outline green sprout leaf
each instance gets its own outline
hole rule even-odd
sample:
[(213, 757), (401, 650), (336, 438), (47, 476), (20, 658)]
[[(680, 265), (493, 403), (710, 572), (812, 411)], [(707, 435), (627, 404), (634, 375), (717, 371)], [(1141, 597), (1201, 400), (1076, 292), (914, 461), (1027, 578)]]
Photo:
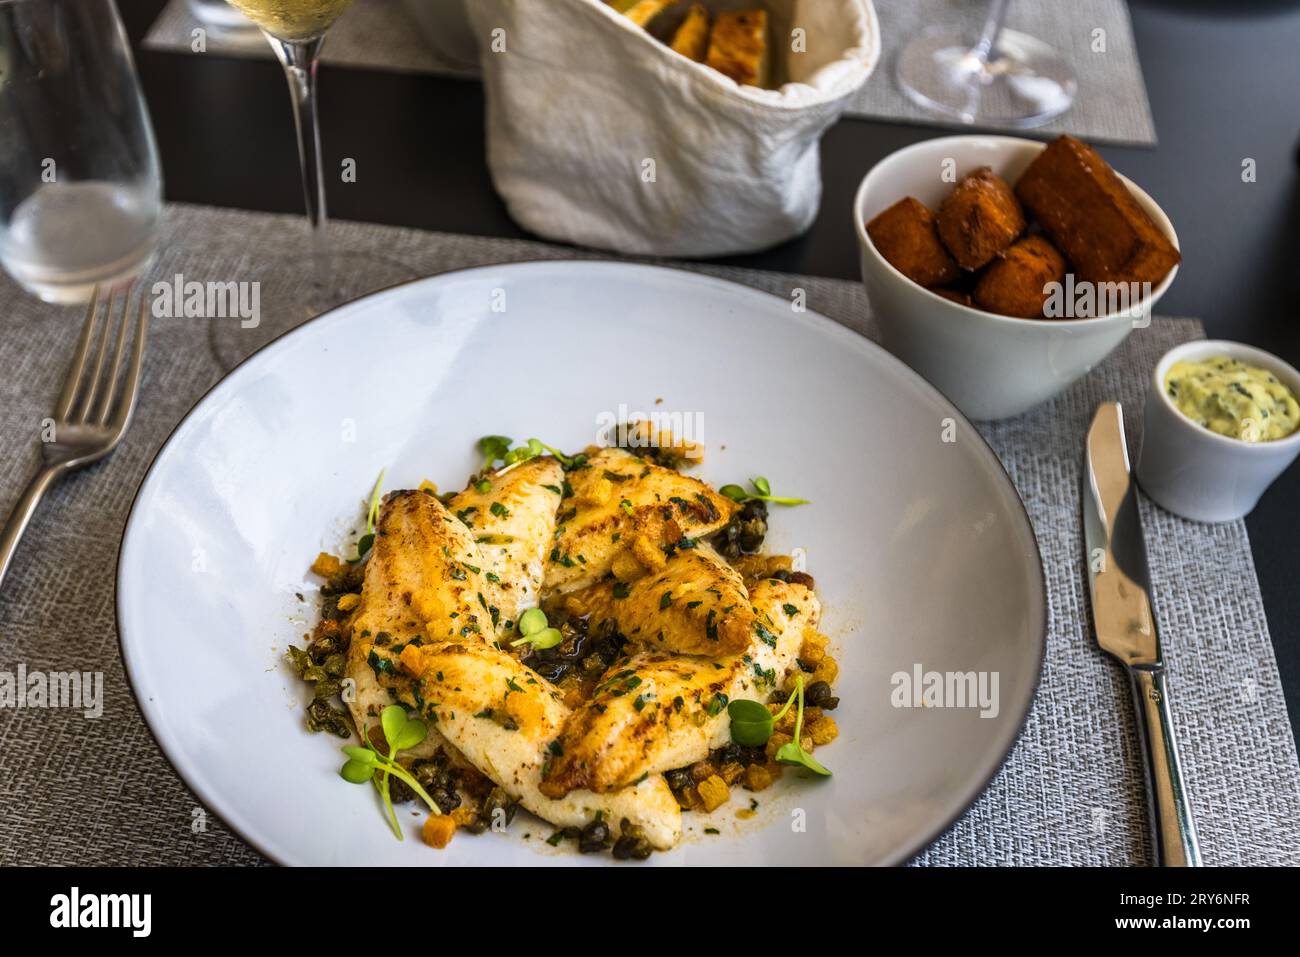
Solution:
[(517, 626), (521, 637), (510, 643), (513, 648), (528, 643), (535, 649), (542, 650), (558, 646), (563, 640), (563, 635), (557, 628), (549, 627), (545, 613), (539, 608), (530, 608), (520, 615)]
[(404, 839), (391, 798), (390, 787), (390, 776), (403, 781), (436, 814), (442, 814), (441, 810), (416, 779), (397, 760), (398, 753), (416, 746), (426, 739), (427, 727), (422, 720), (409, 718), (401, 705), (391, 705), (381, 712), (381, 728), (389, 750), (387, 755), (381, 754), (370, 742), (368, 729), (360, 728), (362, 746), (349, 745), (341, 748), (348, 759), (339, 771), (345, 781), (356, 784), (372, 783), (380, 795), (391, 829), (399, 841)]
[(484, 457), (484, 470), (491, 470), (497, 461), (504, 459), (513, 440), (508, 437), (497, 435), (489, 435), (481, 438), (477, 444), (478, 449)]
[(357, 554), (355, 558), (349, 560), (351, 564), (356, 564), (364, 560), (373, 545), (381, 498), (382, 485), (386, 470), (381, 470), (371, 494), (367, 511), (366, 526), (366, 533), (360, 537), (357, 543)]
[(563, 635), (558, 628), (549, 627), (530, 635), (527, 639), (535, 649), (542, 650), (554, 647), (562, 643)]
[(375, 771), (375, 764), (354, 759), (345, 762), (340, 771), (341, 776), (350, 783), (361, 784), (371, 780)]
[(786, 707), (783, 712), (788, 709), (790, 702), (797, 695), (798, 703), (793, 740), (779, 748), (774, 757), (778, 763), (795, 766), (801, 766), (820, 776), (830, 776), (831, 772), (801, 748), (803, 718), (804, 714), (804, 689), (803, 674), (796, 676), (796, 691), (787, 702)]
[(404, 709), (398, 705), (391, 705), (383, 709), (380, 716), (382, 728), (386, 739), (391, 747), (395, 747), (407, 723), (407, 717)]
[(791, 766), (801, 766), (820, 776), (831, 776), (831, 772), (793, 741), (780, 747), (775, 754), (775, 760), (779, 763)]
[(381, 469), (371, 495), (367, 518), (367, 534), (373, 536), (377, 522), (380, 504), (382, 485), (385, 476), (386, 470)]
[(770, 481), (764, 477), (760, 476), (750, 480), (755, 492), (749, 492), (739, 485), (729, 484), (722, 486), (719, 490), (720, 494), (738, 503), (754, 500), (759, 500), (785, 506), (794, 506), (806, 504), (811, 504), (809, 500), (801, 498), (781, 497), (772, 495)]
[(547, 617), (541, 608), (529, 608), (521, 614), (518, 621), (518, 629), (521, 635), (530, 636), (548, 627)]
[(740, 699), (729, 703), (728, 708), (732, 740), (743, 747), (757, 747), (765, 745), (773, 733), (774, 717), (763, 704), (756, 701)]

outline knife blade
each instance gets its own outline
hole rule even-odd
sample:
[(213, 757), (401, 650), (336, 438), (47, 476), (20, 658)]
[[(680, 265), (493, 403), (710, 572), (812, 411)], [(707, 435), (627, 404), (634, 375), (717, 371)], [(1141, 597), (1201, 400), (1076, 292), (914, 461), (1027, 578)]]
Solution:
[(1201, 861), (1174, 734), (1156, 616), (1152, 606), (1149, 568), (1128, 452), (1121, 404), (1113, 401), (1099, 405), (1087, 434), (1082, 482), (1082, 498), (1086, 572), (1095, 636), (1100, 648), (1124, 665), (1130, 677), (1144, 762), (1153, 841), (1159, 863), (1165, 866), (1199, 866)]

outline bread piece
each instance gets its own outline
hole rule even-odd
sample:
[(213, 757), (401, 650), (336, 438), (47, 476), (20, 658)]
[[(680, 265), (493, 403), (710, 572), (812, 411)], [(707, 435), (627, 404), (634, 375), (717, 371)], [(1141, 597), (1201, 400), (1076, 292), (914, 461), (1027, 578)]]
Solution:
[(673, 36), (671, 47), (674, 51), (696, 62), (704, 62), (707, 54), (709, 45), (710, 23), (709, 13), (701, 3), (694, 3)]
[(1014, 191), (1028, 213), (1040, 223), (1044, 232), (1066, 256), (1079, 279), (1088, 282), (1150, 282), (1154, 287), (1180, 260), (1180, 254), (1099, 154), (1091, 147), (1068, 135), (1052, 141), (1025, 171)]
[(868, 235), (878, 251), (889, 263), (914, 282), (924, 286), (944, 286), (956, 280), (959, 274), (958, 266), (940, 240), (934, 215), (924, 204), (912, 197), (906, 197), (880, 213), (867, 224)]
[(1024, 318), (1040, 318), (1049, 293), (1045, 288), (1049, 283), (1062, 281), (1065, 273), (1065, 262), (1059, 251), (1042, 235), (1031, 235), (1012, 245), (985, 270), (975, 288), (973, 298), (977, 305), (990, 312)]
[(768, 16), (764, 9), (722, 12), (717, 15), (710, 38), (706, 61), (707, 65), (729, 77), (739, 84), (765, 87), (769, 85)]
[(677, 0), (637, 0), (635, 2), (620, 11), (634, 23), (643, 28), (660, 13), (673, 4)]
[(940, 237), (959, 265), (968, 271), (982, 268), (1011, 245), (1025, 229), (1025, 218), (1021, 207), (1009, 185), (988, 167), (982, 167), (961, 180), (940, 207), (937, 216)]

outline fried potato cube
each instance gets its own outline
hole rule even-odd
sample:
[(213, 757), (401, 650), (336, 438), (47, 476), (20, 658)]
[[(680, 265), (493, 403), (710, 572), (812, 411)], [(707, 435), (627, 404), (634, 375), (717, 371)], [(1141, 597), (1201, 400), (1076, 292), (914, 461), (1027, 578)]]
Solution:
[(959, 275), (959, 267), (939, 238), (936, 220), (932, 212), (914, 197), (906, 197), (880, 213), (867, 224), (868, 235), (878, 251), (896, 269), (912, 281), (924, 286), (943, 286), (957, 279)]
[(779, 776), (779, 771), (775, 774), (767, 765), (752, 764), (745, 767), (744, 786), (749, 791), (761, 791), (772, 785)]
[(746, 767), (738, 762), (728, 762), (723, 764), (718, 773), (724, 782), (728, 785), (734, 785), (743, 775)]
[(671, 48), (676, 52), (696, 62), (705, 63), (709, 44), (710, 18), (707, 10), (701, 3), (694, 3), (675, 33), (671, 42)]
[(972, 271), (983, 267), (1008, 248), (1025, 229), (1026, 223), (1023, 211), (1010, 186), (988, 167), (981, 167), (961, 180), (940, 206), (937, 216), (938, 231), (941, 239), (960, 267)]
[(697, 790), (704, 810), (709, 813), (725, 803), (730, 798), (730, 789), (724, 780), (716, 774), (697, 784)]
[(599, 506), (605, 504), (612, 498), (614, 491), (614, 484), (607, 478), (601, 478), (593, 482), (587, 483), (578, 498), (578, 504)]
[(478, 817), (478, 813), (474, 808), (463, 805), (452, 810), (449, 816), (455, 822), (458, 827), (468, 827), (476, 823)]
[(644, 576), (648, 571), (634, 553), (630, 546), (621, 550), (613, 559), (611, 565), (611, 571), (620, 582), (630, 582)]
[(1046, 287), (1049, 283), (1062, 281), (1065, 274), (1065, 263), (1060, 253), (1042, 236), (1032, 235), (1014, 244), (984, 272), (974, 291), (973, 298), (980, 307), (994, 313), (1024, 318), (1042, 317), (1044, 305), (1050, 294)]
[(1052, 141), (1025, 171), (1014, 190), (1025, 210), (1036, 219), (1049, 239), (1066, 255), (1078, 279), (1088, 282), (1149, 282), (1157, 285), (1180, 260), (1180, 254), (1102, 157), (1091, 147), (1068, 135)]
[(774, 732), (769, 739), (765, 747), (765, 755), (770, 760), (774, 760), (776, 754), (783, 745), (790, 743), (793, 739), (790, 733)]
[(338, 558), (328, 553), (320, 552), (309, 568), (316, 575), (328, 579), (338, 575), (341, 570), (341, 563)]
[(422, 840), (431, 847), (439, 849), (445, 848), (451, 840), (457, 827), (456, 819), (448, 815), (431, 814), (426, 820), (422, 828)]
[(769, 85), (770, 73), (768, 42), (768, 15), (764, 9), (719, 12), (714, 24), (705, 61), (707, 65), (729, 77), (739, 84), (765, 87)]
[(745, 791), (765, 791), (781, 776), (779, 766), (775, 772), (766, 765), (751, 765), (745, 768)]
[(644, 535), (638, 534), (633, 540), (631, 546), (632, 554), (648, 572), (655, 572), (662, 571), (666, 565), (666, 558), (663, 551)]
[(627, 18), (637, 25), (643, 28), (661, 12), (673, 4), (677, 0), (638, 0), (622, 11)]
[(797, 657), (801, 660), (815, 666), (822, 661), (825, 656), (829, 638), (812, 629), (808, 629), (805, 633), (801, 647)]
[(690, 767), (690, 773), (693, 780), (697, 782), (701, 782), (717, 774), (717, 768), (711, 761), (703, 760), (696, 763)]
[(817, 746), (829, 744), (838, 737), (838, 727), (834, 719), (829, 716), (821, 716), (809, 724), (807, 731), (813, 742)]
[(817, 665), (815, 670), (805, 683), (805, 687), (815, 682), (822, 681), (833, 685), (839, 673), (838, 662), (831, 655), (825, 655)]

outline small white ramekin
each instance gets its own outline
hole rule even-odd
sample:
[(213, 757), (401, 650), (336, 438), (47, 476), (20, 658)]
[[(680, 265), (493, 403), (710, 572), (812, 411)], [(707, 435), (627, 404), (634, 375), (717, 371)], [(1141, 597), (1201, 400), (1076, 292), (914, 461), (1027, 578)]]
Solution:
[(1179, 345), (1166, 353), (1157, 364), (1148, 387), (1144, 412), (1143, 438), (1137, 468), (1138, 481), (1146, 494), (1167, 510), (1189, 519), (1210, 523), (1237, 520), (1250, 512), (1268, 486), (1300, 455), (1300, 431), (1278, 440), (1253, 443), (1215, 433), (1197, 424), (1178, 410), (1166, 392), (1164, 379), (1174, 362), (1227, 356), (1271, 372), (1296, 395), (1300, 397), (1300, 371), (1270, 353), (1245, 344), (1223, 340), (1202, 340)]

